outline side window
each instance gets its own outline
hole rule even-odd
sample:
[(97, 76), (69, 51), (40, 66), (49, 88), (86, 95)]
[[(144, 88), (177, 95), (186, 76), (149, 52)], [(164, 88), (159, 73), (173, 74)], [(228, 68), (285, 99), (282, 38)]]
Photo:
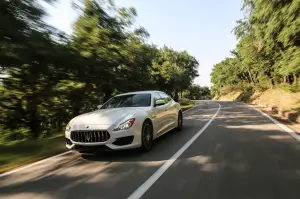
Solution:
[(157, 93), (155, 92), (153, 95), (153, 105), (155, 105), (156, 101), (161, 99), (161, 96)]
[(164, 99), (166, 104), (167, 103), (171, 101), (171, 98), (166, 94), (162, 92), (160, 92), (159, 94), (161, 97), (163, 101)]

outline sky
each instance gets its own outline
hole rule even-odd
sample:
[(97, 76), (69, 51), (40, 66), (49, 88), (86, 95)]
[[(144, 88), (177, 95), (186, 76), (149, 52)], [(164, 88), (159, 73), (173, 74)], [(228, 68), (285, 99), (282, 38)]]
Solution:
[[(215, 64), (221, 61), (226, 57), (230, 56), (230, 50), (233, 50), (236, 44), (236, 39), (232, 31), (235, 26), (235, 22), (243, 16), (241, 10), (242, 0), (114, 0), (117, 7), (133, 7), (137, 10), (138, 16), (136, 20), (136, 24), (144, 27), (150, 34), (149, 42), (161, 47), (165, 45), (176, 50), (186, 50), (199, 61), (199, 77), (195, 79), (194, 83), (204, 86), (211, 86), (210, 77), (211, 70)], [(51, 6), (46, 6), (48, 13), (46, 20), (49, 24), (69, 34), (72, 34), (72, 25), (78, 16), (78, 12), (73, 10), (71, 4), (71, 0), (58, 0), (57, 3)]]

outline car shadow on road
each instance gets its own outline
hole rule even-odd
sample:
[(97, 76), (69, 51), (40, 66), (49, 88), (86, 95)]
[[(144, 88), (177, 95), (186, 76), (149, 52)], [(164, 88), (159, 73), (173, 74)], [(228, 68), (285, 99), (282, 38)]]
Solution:
[[(280, 129), (268, 119), (249, 109), (228, 109), (221, 110), (219, 117), (214, 120), (206, 130), (178, 159), (159, 179), (146, 194), (152, 194), (147, 198), (189, 198), (260, 199), (283, 198), (296, 199), (300, 198), (300, 143), (288, 134)], [(153, 150), (147, 153), (142, 153), (137, 150), (108, 152), (96, 155), (83, 154), (66, 160), (67, 157), (61, 157), (54, 162), (44, 163), (50, 165), (45, 168), (46, 165), (29, 169), (21, 175), (20, 173), (0, 179), (0, 198), (55, 198), (59, 199), (90, 198), (126, 198), (143, 183), (167, 160), (180, 148), (206, 123), (198, 120), (187, 120), (185, 128), (182, 132), (171, 132), (158, 139)]]
[[(184, 126), (182, 131), (173, 130), (163, 135), (156, 139), (152, 150), (148, 152), (143, 152), (138, 149), (125, 150), (115, 151), (103, 151), (98, 153), (92, 154), (82, 154), (81, 157), (86, 160), (90, 161), (109, 162), (140, 162), (159, 161), (163, 161), (167, 160), (178, 150), (194, 135), (204, 126), (211, 117), (215, 114), (216, 110), (212, 109), (208, 111), (203, 111), (202, 108), (205, 107), (209, 107), (209, 103), (202, 103), (189, 112), (184, 113)], [(218, 107), (214, 103), (212, 107)]]
[[(169, 197), (172, 198), (192, 198), (196, 196), (199, 198), (226, 198), (230, 199), (249, 198), (296, 198), (300, 198), (300, 142), (295, 139), (286, 132), (282, 130), (268, 119), (249, 108), (240, 108), (235, 110), (227, 109), (221, 111), (220, 115), (206, 130), (178, 159), (178, 161), (169, 168), (167, 173), (162, 176), (160, 180), (160, 185), (155, 184), (153, 189), (156, 189), (156, 193), (160, 193), (159, 198)], [(83, 155), (82, 157), (90, 161), (133, 162), (131, 161), (142, 162), (161, 161), (168, 160), (190, 137), (186, 138), (179, 132), (175, 132), (164, 135), (157, 143), (153, 151), (146, 153), (142, 153), (137, 150), (129, 151), (119, 151), (95, 156)], [(182, 139), (186, 141), (171, 150), (173, 153), (166, 154), (164, 150), (172, 145), (177, 141)], [(190, 120), (187, 126), (189, 132), (195, 130), (193, 127), (195, 120)], [(205, 186), (195, 187), (201, 182), (205, 183)], [(172, 186), (160, 186), (168, 184), (172, 181)], [(188, 194), (180, 190), (190, 190)], [(150, 199), (158, 195), (150, 195)], [(182, 187), (178, 190), (173, 187)], [(182, 182), (186, 182), (183, 188)]]
[[(179, 132), (175, 130), (173, 130), (163, 135), (155, 140), (153, 148), (151, 151), (145, 152), (139, 149), (133, 149), (114, 151), (100, 151), (96, 153), (85, 153), (81, 154), (81, 157), (86, 160), (90, 161), (113, 162), (129, 162), (136, 161), (134, 162), (155, 161), (164, 161), (174, 154), (171, 154), (177, 151), (175, 150), (181, 147), (178, 140), (188, 140), (190, 134), (191, 126), (185, 126), (183, 131)], [(184, 134), (184, 132), (189, 132), (188, 134)], [(179, 141), (182, 142), (184, 141)]]

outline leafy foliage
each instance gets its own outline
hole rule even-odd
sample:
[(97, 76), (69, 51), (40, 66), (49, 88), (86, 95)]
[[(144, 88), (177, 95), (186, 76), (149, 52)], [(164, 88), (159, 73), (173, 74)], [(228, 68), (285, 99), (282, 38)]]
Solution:
[(198, 64), (197, 60), (186, 52), (179, 52), (167, 47), (159, 49), (155, 46), (147, 44), (148, 33), (143, 27), (135, 28), (134, 23), (137, 13), (134, 8), (117, 8), (112, 1), (80, 0), (76, 1), (76, 7), (82, 13), (74, 25), (73, 34), (69, 37), (44, 23), (42, 18), (46, 13), (38, 3), (40, 0), (12, 0), (0, 2), (0, 16), (6, 23), (0, 23), (0, 140), (17, 140), (31, 138), (35, 139), (63, 131), (65, 126), (69, 119), (84, 112), (94, 110), (97, 104), (102, 103), (115, 94), (128, 91), (158, 89), (166, 91), (176, 97), (178, 93), (190, 87), (194, 78), (198, 76), (197, 70)]
[(193, 79), (198, 76), (197, 68), (199, 64), (197, 60), (193, 57), (189, 55), (186, 51), (178, 52), (168, 47), (164, 47), (158, 51), (158, 56), (153, 60), (152, 65), (152, 74), (151, 72), (153, 78), (160, 90), (163, 90), (169, 93), (172, 93), (175, 100), (178, 101), (179, 95), (178, 97), (178, 92), (188, 88), (192, 83)]
[(262, 88), (269, 88), (277, 84), (283, 83), (296, 84), (300, 74), (299, 68), (300, 64), (300, 0), (279, 1), (263, 0), (244, 0), (243, 8), (246, 15), (245, 19), (237, 21), (237, 25), (234, 32), (239, 40), (235, 50), (232, 53), (233, 56), (215, 65), (211, 75), (211, 80), (214, 84), (214, 94), (218, 94), (223, 86), (250, 84)]
[(192, 84), (184, 93), (184, 98), (186, 98), (192, 100), (207, 100), (211, 99), (211, 96), (209, 87), (203, 86), (205, 87), (202, 87), (196, 84)]

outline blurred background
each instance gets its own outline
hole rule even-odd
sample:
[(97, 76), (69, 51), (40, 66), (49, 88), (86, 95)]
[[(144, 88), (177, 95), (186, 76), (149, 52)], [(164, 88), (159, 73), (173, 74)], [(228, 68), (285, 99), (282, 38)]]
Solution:
[(176, 101), (181, 101), (184, 108), (192, 105), (188, 99), (210, 98), (209, 88), (193, 84), (193, 80), (199, 76), (197, 69), (199, 64), (195, 57), (184, 51), (177, 51), (169, 47), (159, 47), (146, 41), (150, 35), (143, 27), (134, 24), (137, 12), (133, 7), (116, 7), (112, 1), (80, 0), (72, 1), (72, 8), (79, 14), (73, 26), (72, 34), (70, 35), (47, 24), (44, 19), (48, 15), (44, 7), (51, 6), (56, 0), (8, 0), (0, 1), (0, 154), (0, 172), (21, 164), (60, 152), (65, 150), (63, 136), (65, 126), (70, 119), (82, 113), (95, 110), (97, 105), (101, 104), (116, 94), (130, 91), (158, 89), (166, 92), (173, 96)]
[[(73, 0), (68, 2), (75, 15), (74, 23), (68, 27), (68, 33), (49, 25), (49, 10), (61, 9), (57, 0), (0, 0), (0, 172), (45, 157), (65, 151), (63, 132), (68, 121), (79, 114), (93, 110), (114, 95), (120, 93), (141, 90), (162, 90), (169, 94), (185, 108), (192, 107), (194, 99), (228, 99), (249, 102), (259, 99), (261, 103), (273, 105), (284, 111), (293, 111), (300, 117), (300, 0), (257, 0), (223, 1), (188, 1), (179, 1), (171, 8), (170, 1), (154, 2), (149, 10), (156, 22), (151, 23), (151, 28), (158, 26), (157, 31), (153, 31), (156, 36), (162, 34), (163, 41), (167, 41), (169, 37), (178, 44), (176, 48), (162, 45), (162, 41), (156, 38), (152, 40), (146, 29), (138, 24), (138, 14), (136, 8), (118, 6), (111, 0)], [(203, 79), (211, 88), (194, 84)], [(61, 21), (69, 21), (70, 15), (65, 18), (61, 16)], [(183, 49), (184, 44), (190, 47), (189, 52)], [(166, 24), (171, 26), (159, 25), (160, 19)], [(199, 61), (205, 64), (199, 71)], [(228, 34), (237, 37), (234, 41)], [(178, 34), (182, 37), (176, 41)], [(166, 18), (160, 18), (163, 13)], [(224, 56), (225, 50), (229, 56)], [(168, 14), (168, 9), (171, 13), (179, 15)], [(201, 57), (200, 61), (194, 56)], [(208, 71), (212, 71), (209, 77)]]

